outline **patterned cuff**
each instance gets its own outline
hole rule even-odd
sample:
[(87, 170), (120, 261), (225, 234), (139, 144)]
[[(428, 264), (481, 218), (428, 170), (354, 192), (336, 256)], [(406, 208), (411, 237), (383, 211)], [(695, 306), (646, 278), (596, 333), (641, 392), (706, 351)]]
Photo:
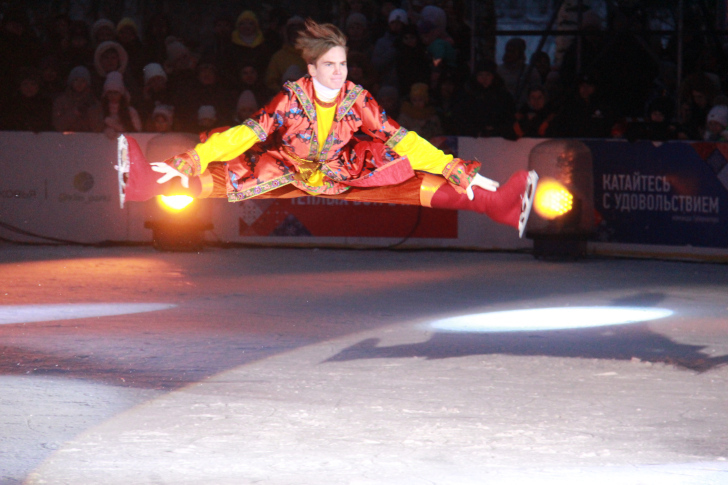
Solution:
[(395, 132), (395, 134), (384, 144), (393, 150), (395, 146), (404, 139), (408, 132), (405, 128), (401, 127)]
[(242, 124), (253, 130), (257, 137), (263, 142), (267, 140), (267, 135), (265, 131), (256, 121), (251, 119), (246, 119)]
[(444, 177), (453, 185), (462, 189), (467, 189), (475, 176), (479, 171), (481, 166), (480, 162), (474, 161), (468, 161), (457, 158), (454, 158), (451, 162), (446, 165), (442, 172)]
[(165, 162), (179, 172), (189, 177), (200, 175), (201, 171), (201, 166), (200, 157), (194, 149), (179, 155), (177, 155), (167, 160)]

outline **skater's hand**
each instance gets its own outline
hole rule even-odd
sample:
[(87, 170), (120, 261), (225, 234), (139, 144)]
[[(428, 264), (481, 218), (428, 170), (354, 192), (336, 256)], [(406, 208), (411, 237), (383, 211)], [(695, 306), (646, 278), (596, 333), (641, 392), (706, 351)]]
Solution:
[(473, 189), (474, 186), (477, 186), (489, 191), (495, 192), (499, 186), (499, 183), (495, 181), (485, 177), (479, 174), (476, 174), (471, 183), (466, 190), (466, 193), (469, 199), (469, 200), (473, 200), (474, 196)]
[(172, 167), (166, 163), (162, 162), (155, 162), (150, 164), (153, 171), (164, 174), (164, 175), (157, 180), (157, 183), (162, 184), (174, 178), (180, 176), (182, 185), (186, 188), (189, 188), (189, 177), (183, 174)]

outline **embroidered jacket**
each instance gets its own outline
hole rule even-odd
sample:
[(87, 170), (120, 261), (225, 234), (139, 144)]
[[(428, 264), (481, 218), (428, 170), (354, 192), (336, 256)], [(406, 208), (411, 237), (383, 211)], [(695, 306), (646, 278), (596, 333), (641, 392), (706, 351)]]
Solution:
[[(370, 94), (360, 86), (347, 81), (336, 99), (336, 111), (331, 129), (325, 141), (319, 138), (313, 81), (307, 76), (295, 82), (287, 82), (281, 92), (266, 106), (241, 125), (213, 135), (205, 142), (186, 153), (173, 158), (168, 163), (181, 172), (190, 176), (199, 175), (211, 161), (229, 161), (230, 182), (228, 188), (229, 200), (243, 200), (291, 183), (311, 194), (338, 194), (353, 186), (362, 187), (398, 184), (413, 176), (416, 169), (444, 175), (454, 185), (465, 189), (479, 169), (479, 162), (467, 162), (445, 155), (413, 132), (408, 132), (387, 116)], [(427, 160), (425, 164), (410, 164), (412, 154)], [(318, 170), (323, 176), (311, 177)]]

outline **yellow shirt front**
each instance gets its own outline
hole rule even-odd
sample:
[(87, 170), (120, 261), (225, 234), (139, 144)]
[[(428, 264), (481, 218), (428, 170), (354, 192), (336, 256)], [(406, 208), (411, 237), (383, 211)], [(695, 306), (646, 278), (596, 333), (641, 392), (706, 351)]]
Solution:
[[(226, 161), (231, 160), (239, 156), (260, 140), (252, 129), (244, 125), (239, 125), (221, 133), (215, 133), (204, 143), (199, 144), (194, 148), (200, 158), (201, 168), (203, 172), (211, 161)], [(402, 140), (393, 147), (394, 151), (400, 156), (406, 156), (414, 170), (427, 172), (441, 176), (445, 167), (454, 157), (447, 155), (414, 132), (410, 130)], [(324, 107), (316, 103), (319, 150), (324, 147), (326, 139), (331, 131), (336, 110), (336, 106)], [(310, 186), (318, 186), (322, 184), (324, 176), (322, 172), (315, 172), (307, 182)]]
[[(330, 107), (323, 106), (317, 102), (315, 102), (317, 120), (319, 151), (319, 155), (320, 155), (333, 125), (334, 116), (336, 112), (336, 105), (334, 102)], [(306, 183), (314, 187), (323, 185), (324, 179), (324, 175), (321, 171), (317, 171), (310, 176)]]

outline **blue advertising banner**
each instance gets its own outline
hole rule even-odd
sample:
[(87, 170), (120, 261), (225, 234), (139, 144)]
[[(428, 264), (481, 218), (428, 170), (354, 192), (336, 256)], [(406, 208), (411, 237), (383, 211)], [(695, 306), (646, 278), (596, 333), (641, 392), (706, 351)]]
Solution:
[(724, 144), (701, 142), (671, 142), (660, 144), (603, 140), (585, 140), (593, 155), (594, 195), (597, 226), (595, 240), (606, 242), (706, 247), (728, 247), (728, 147)]

